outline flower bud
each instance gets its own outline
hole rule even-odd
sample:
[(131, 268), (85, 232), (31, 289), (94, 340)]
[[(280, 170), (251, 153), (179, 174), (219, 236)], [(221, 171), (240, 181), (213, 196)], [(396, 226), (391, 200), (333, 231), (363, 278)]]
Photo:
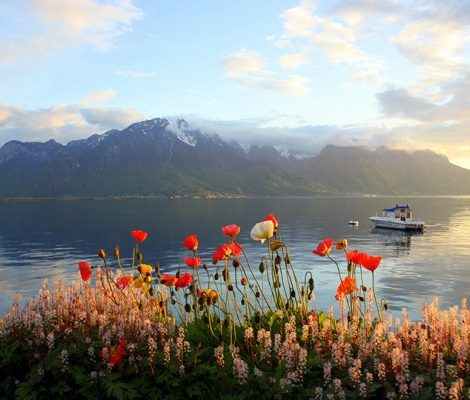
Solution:
[(273, 240), (272, 242), (271, 240), (270, 247), (271, 251), (275, 251), (279, 249), (282, 245), (282, 242), (278, 240)]
[(309, 289), (312, 290), (314, 289), (314, 282), (313, 278), (310, 278), (308, 282)]
[(116, 258), (119, 258), (120, 256), (120, 250), (119, 246), (116, 245), (113, 250), (113, 253)]
[(191, 312), (191, 307), (187, 302), (184, 307), (186, 312), (188, 313)]
[(266, 268), (266, 267), (263, 261), (262, 261), (259, 266), (259, 269), (260, 273), (264, 273)]
[(238, 259), (234, 259), (232, 263), (232, 264), (234, 268), (238, 268), (240, 265), (240, 261)]
[(291, 260), (289, 254), (286, 254), (285, 259), (285, 263), (287, 264), (291, 264)]
[(99, 258), (103, 259), (103, 261), (106, 257), (106, 254), (104, 250), (105, 249), (100, 249), (97, 254)]
[(233, 286), (234, 285), (230, 284), (227, 286), (227, 290), (229, 291), (233, 291)]
[(136, 252), (136, 257), (139, 262), (142, 261), (143, 257), (141, 252), (139, 251)]
[(217, 271), (214, 275), (214, 280), (218, 280), (219, 279), (219, 275)]
[(275, 258), (274, 263), (275, 261), (275, 265), (280, 265), (281, 263), (281, 259), (280, 255), (277, 255)]
[(247, 278), (246, 277), (242, 277), (241, 280), (241, 284), (244, 286), (246, 286), (248, 282)]

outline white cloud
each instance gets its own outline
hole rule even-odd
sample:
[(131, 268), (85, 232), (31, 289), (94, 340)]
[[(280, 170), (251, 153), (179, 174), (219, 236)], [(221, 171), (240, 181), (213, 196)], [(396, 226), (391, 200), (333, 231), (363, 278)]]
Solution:
[(99, 91), (87, 95), (79, 102), (85, 105), (96, 103), (99, 103), (107, 100), (116, 96), (117, 92), (113, 89), (107, 89)]
[(52, 138), (61, 143), (66, 143), (71, 140), (87, 137), (93, 134), (116, 128), (123, 128), (134, 122), (145, 119), (144, 115), (137, 111), (129, 108), (93, 107), (85, 107), (81, 104), (62, 106), (58, 105), (47, 108), (33, 110), (22, 107), (0, 105), (0, 145), (10, 140), (35, 141), (46, 141)]
[(265, 67), (265, 63), (263, 58), (258, 52), (251, 51), (244, 49), (242, 49), (233, 53), (232, 53), (224, 60), (224, 64), (226, 68), (226, 73), (228, 77), (233, 78), (238, 78), (242, 77), (246, 74), (253, 73), (259, 73), (263, 71)]
[(304, 52), (285, 54), (279, 57), (279, 62), (282, 68), (285, 69), (289, 69), (293, 70), (297, 69), (308, 62), (309, 55), (309, 51), (302, 51)]
[(312, 29), (315, 24), (315, 19), (312, 13), (314, 9), (314, 1), (304, 0), (298, 6), (284, 10), (281, 15), (284, 20), (284, 25), (283, 23), (284, 30), (287, 36), (296, 37), (309, 37), (312, 33)]
[(142, 16), (142, 11), (133, 5), (132, 0), (116, 0), (105, 3), (95, 0), (26, 0), (24, 4), (26, 8), (25, 13), (32, 13), (37, 18), (33, 21), (28, 20), (28, 26), (25, 31), (33, 31), (33, 33), (6, 37), (0, 41), (0, 51), (2, 55), (0, 63), (5, 64), (13, 62), (21, 58), (42, 56), (49, 55), (56, 51), (81, 43), (86, 43), (100, 49), (107, 49), (114, 46), (113, 40), (118, 36), (131, 30), (132, 24)]
[(282, 94), (300, 95), (301, 96), (308, 94), (309, 90), (308, 85), (309, 79), (300, 75), (292, 75), (280, 77), (270, 70), (266, 68), (265, 61), (258, 53), (244, 49), (242, 49), (231, 54), (223, 61), (226, 68), (226, 75), (233, 80), (244, 87), (261, 89)]

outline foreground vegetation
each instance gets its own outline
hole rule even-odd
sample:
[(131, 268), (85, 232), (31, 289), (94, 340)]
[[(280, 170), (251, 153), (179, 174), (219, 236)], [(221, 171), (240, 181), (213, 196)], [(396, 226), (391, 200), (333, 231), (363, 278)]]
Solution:
[[(183, 242), (188, 251), (185, 269), (175, 274), (166, 274), (158, 267), (143, 263), (142, 245), (148, 234), (143, 231), (132, 231), (135, 242), (131, 265), (126, 268), (122, 265), (118, 246), (113, 251), (113, 257), (108, 257), (104, 249), (99, 251), (100, 264), (78, 263), (82, 281), (66, 288), (58, 282), (52, 290), (46, 285), (21, 310), (18, 298), (0, 322), (0, 398), (36, 399), (55, 398), (179, 399), (184, 398), (225, 399), (343, 399), (347, 398), (408, 399), (462, 399), (470, 397), (470, 313), (465, 302), (448, 310), (440, 311), (437, 299), (424, 307), (421, 321), (411, 321), (404, 310), (401, 318), (394, 320), (386, 310), (386, 303), (378, 300), (374, 289), (374, 274), (382, 258), (348, 249), (347, 240), (339, 240), (334, 246), (331, 237), (322, 241), (313, 252), (314, 256), (327, 257), (335, 264), (338, 272), (338, 314), (315, 310), (313, 277), (309, 273), (301, 279), (296, 275), (287, 247), (282, 240), (277, 219), (271, 214), (253, 227), (250, 237), (266, 245), (267, 254), (254, 269), (237, 238), (241, 228), (235, 225), (224, 226), (221, 231), (230, 239), (214, 251), (211, 265), (204, 264), (197, 252), (199, 244), (196, 234), (189, 235)], [(339, 252), (333, 258), (333, 246)]]

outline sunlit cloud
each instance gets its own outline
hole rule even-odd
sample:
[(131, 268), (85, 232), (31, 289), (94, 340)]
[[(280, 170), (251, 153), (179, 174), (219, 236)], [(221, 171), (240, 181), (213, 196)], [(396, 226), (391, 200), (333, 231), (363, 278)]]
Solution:
[(304, 52), (285, 54), (279, 57), (279, 61), (280, 65), (283, 69), (288, 69), (293, 70), (297, 69), (308, 62), (309, 55), (309, 51), (302, 51)]
[(87, 95), (79, 102), (86, 105), (92, 103), (100, 103), (104, 101), (108, 100), (116, 96), (117, 92), (113, 89), (107, 89), (99, 91)]
[(224, 60), (224, 64), (226, 68), (226, 73), (228, 77), (233, 78), (239, 78), (251, 73), (262, 73), (265, 67), (265, 63), (262, 56), (256, 52), (247, 50), (246, 49), (242, 49), (231, 54)]
[(285, 94), (290, 94), (302, 96), (308, 94), (309, 90), (308, 85), (309, 79), (300, 75), (279, 76), (272, 71), (267, 69), (264, 59), (258, 53), (243, 49), (229, 55), (224, 61), (227, 76), (242, 86), (249, 88), (255, 88)]
[(28, 33), (3, 38), (0, 42), (0, 50), (2, 54), (0, 63), (5, 64), (14, 62), (25, 57), (40, 57), (51, 55), (53, 51), (57, 51), (81, 43), (86, 43), (98, 49), (107, 49), (114, 46), (113, 40), (118, 36), (131, 30), (132, 24), (142, 16), (142, 11), (134, 5), (132, 0), (117, 0), (105, 3), (94, 0), (27, 0), (24, 4), (26, 12), (35, 16), (34, 22), (28, 22), (35, 30), (27, 30)]
[(0, 105), (0, 115), (2, 119), (0, 123), (0, 146), (10, 140), (33, 141), (46, 141), (52, 139), (65, 144), (71, 140), (84, 138), (96, 133), (102, 133), (107, 130), (123, 128), (134, 122), (145, 119), (144, 115), (136, 110), (128, 108), (114, 108), (102, 106), (88, 107), (81, 104), (63, 106), (59, 105), (41, 109), (30, 109), (19, 107)]

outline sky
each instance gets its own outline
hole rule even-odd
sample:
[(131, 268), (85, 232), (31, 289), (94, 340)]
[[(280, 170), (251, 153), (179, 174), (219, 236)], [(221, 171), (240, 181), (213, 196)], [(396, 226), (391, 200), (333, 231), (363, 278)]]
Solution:
[(0, 146), (9, 140), (44, 141), (52, 138), (61, 143), (114, 129), (122, 129), (134, 122), (159, 117), (172, 119), (184, 117), (191, 126), (243, 144), (267, 144), (315, 153), (327, 144), (365, 146), (373, 149), (383, 146), (409, 150), (428, 149), (447, 155), (453, 163), (470, 169), (470, 1), (460, 0), (307, 0), (303, 1), (279, 0), (0, 0)]

